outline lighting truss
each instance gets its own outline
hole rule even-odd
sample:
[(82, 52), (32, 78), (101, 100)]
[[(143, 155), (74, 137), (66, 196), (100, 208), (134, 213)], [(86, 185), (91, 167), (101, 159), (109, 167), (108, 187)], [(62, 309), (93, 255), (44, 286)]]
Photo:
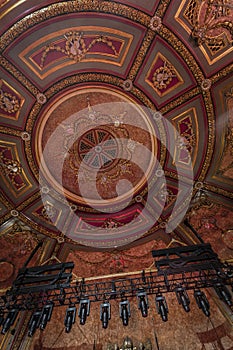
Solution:
[[(193, 290), (198, 306), (205, 306), (205, 314), (208, 315), (208, 305), (200, 289), (213, 287), (221, 300), (225, 302), (227, 306), (232, 306), (231, 293), (227, 287), (233, 285), (233, 266), (220, 261), (218, 257), (209, 244), (201, 244), (192, 246), (172, 248), (152, 251), (152, 255), (155, 259), (156, 272), (143, 272), (135, 277), (129, 277), (112, 280), (104, 279), (89, 282), (83, 279), (72, 282), (72, 270), (75, 265), (71, 262), (21, 269), (12, 287), (5, 295), (0, 298), (0, 315), (4, 317), (3, 328), (8, 329), (9, 324), (11, 325), (17, 312), (25, 310), (41, 313), (42, 324), (38, 325), (38, 318), (33, 320), (32, 334), (37, 327), (43, 329), (51, 316), (52, 309), (57, 306), (66, 305), (73, 308), (77, 304), (79, 308), (78, 314), (80, 318), (80, 323), (84, 324), (90, 311), (90, 302), (101, 302), (101, 318), (105, 329), (110, 318), (110, 301), (114, 299), (120, 299), (124, 313), (126, 309), (130, 317), (130, 311), (128, 307), (127, 298), (136, 297), (138, 301), (138, 307), (143, 302), (143, 317), (147, 317), (148, 301), (148, 295), (155, 295), (158, 309), (164, 321), (166, 322), (168, 309), (163, 294), (168, 293), (175, 293), (179, 302), (188, 313), (189, 309), (189, 299), (186, 291)], [(70, 317), (69, 322), (74, 322), (76, 309), (70, 309)], [(67, 331), (71, 328), (71, 323), (68, 324)], [(8, 315), (8, 323), (4, 327)], [(126, 316), (124, 323), (128, 323)]]

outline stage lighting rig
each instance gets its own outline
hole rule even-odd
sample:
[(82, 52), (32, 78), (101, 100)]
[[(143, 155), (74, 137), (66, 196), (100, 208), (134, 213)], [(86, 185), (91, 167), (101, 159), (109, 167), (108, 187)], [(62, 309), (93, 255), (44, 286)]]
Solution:
[(80, 319), (80, 324), (83, 325), (85, 324), (87, 317), (88, 315), (89, 317), (90, 309), (90, 300), (87, 298), (83, 299), (81, 299), (79, 305), (78, 315)]
[(130, 311), (130, 305), (128, 300), (122, 300), (119, 304), (119, 309), (120, 317), (122, 320), (123, 325), (126, 326), (128, 325), (129, 317), (131, 316)]
[(148, 297), (145, 291), (141, 291), (137, 293), (138, 303), (138, 309), (140, 309), (142, 316), (143, 317), (147, 317), (148, 315), (148, 310), (149, 306)]
[(75, 322), (76, 316), (76, 311), (77, 311), (75, 306), (71, 306), (67, 308), (66, 313), (66, 314), (64, 322), (65, 328), (66, 333), (69, 333), (71, 330), (72, 326)]
[(100, 319), (102, 322), (102, 326), (105, 330), (108, 326), (108, 322), (111, 318), (111, 307), (109, 302), (107, 301), (106, 301), (100, 305)]
[(26, 265), (20, 269), (11, 289), (4, 295), (0, 296), (0, 324), (2, 324), (2, 334), (6, 333), (14, 322), (19, 312), (26, 310), (32, 312), (28, 327), (28, 335), (32, 337), (37, 328), (44, 329), (50, 319), (54, 307), (65, 305), (67, 308), (64, 321), (66, 333), (70, 331), (75, 321), (76, 313), (78, 313), (81, 326), (85, 324), (90, 312), (90, 302), (101, 302), (100, 317), (103, 328), (107, 328), (111, 315), (110, 301), (114, 299), (119, 300), (119, 312), (123, 325), (127, 327), (130, 316), (130, 309), (129, 298), (136, 298), (137, 306), (144, 318), (148, 315), (149, 305), (148, 296), (154, 294), (157, 311), (164, 322), (168, 320), (168, 309), (164, 294), (169, 293), (175, 293), (178, 301), (187, 313), (190, 309), (190, 303), (188, 291), (194, 291), (194, 296), (198, 306), (206, 316), (210, 315), (210, 305), (202, 290), (206, 288), (214, 288), (219, 298), (226, 303), (227, 307), (232, 307), (232, 293), (226, 286), (232, 286), (233, 266), (226, 262), (222, 263), (209, 244), (202, 243), (197, 245), (177, 247), (152, 251), (155, 262), (156, 270), (144, 271), (136, 271), (131, 275), (116, 279), (110, 276), (100, 276), (93, 279), (79, 279), (72, 280), (72, 270), (74, 266), (73, 262), (43, 265), (27, 268)]

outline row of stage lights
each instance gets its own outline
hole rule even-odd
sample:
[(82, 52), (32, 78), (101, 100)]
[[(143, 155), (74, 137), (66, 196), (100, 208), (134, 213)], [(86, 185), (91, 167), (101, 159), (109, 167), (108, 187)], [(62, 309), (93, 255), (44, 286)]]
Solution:
[[(54, 302), (49, 302), (40, 310), (36, 310), (31, 317), (28, 326), (28, 336), (32, 337), (35, 332), (39, 327), (43, 331), (51, 317), (54, 306)], [(165, 323), (168, 319), (168, 306), (165, 297), (160, 293), (155, 296), (155, 303), (156, 309), (161, 318)], [(199, 289), (194, 289), (194, 297), (198, 306), (208, 318), (210, 315), (210, 306), (205, 294)], [(2, 325), (2, 334), (6, 334), (6, 333), (14, 323), (17, 317), (19, 310), (17, 309), (11, 309), (4, 320), (3, 314), (0, 318), (0, 325)], [(130, 303), (124, 296), (119, 303), (119, 315), (124, 326), (127, 326), (131, 315), (130, 308)], [(79, 300), (78, 316), (80, 319), (80, 324), (84, 325), (90, 313), (90, 301), (88, 297)], [(138, 308), (141, 312), (142, 317), (148, 317), (149, 302), (147, 293), (143, 290), (140, 290), (136, 296), (137, 298)], [(68, 306), (66, 312), (64, 322), (66, 332), (68, 333), (72, 330), (72, 325), (75, 323), (77, 311), (75, 304)], [(186, 290), (181, 286), (175, 289), (175, 291), (178, 302), (186, 312), (190, 312), (190, 300)], [(100, 306), (100, 319), (102, 323), (102, 326), (105, 330), (108, 326), (108, 323), (111, 317), (111, 306), (109, 301), (104, 301)], [(232, 306), (231, 294), (225, 285), (220, 284), (213, 287), (214, 288), (220, 299), (225, 302), (228, 306)]]

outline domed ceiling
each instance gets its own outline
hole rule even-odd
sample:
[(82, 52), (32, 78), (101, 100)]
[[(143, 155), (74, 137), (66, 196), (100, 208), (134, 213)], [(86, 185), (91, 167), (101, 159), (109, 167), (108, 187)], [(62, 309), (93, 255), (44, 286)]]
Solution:
[(173, 240), (186, 244), (198, 242), (197, 237), (183, 222), (188, 217), (196, 228), (201, 228), (193, 215), (203, 205), (208, 209), (214, 206), (214, 216), (224, 206), (230, 236), (229, 218), (232, 201), (232, 127), (233, 123), (232, 26), (233, 6), (231, 1), (200, 2), (196, 0), (171, 1), (163, 0), (126, 0), (104, 1), (100, 0), (66, 1), (20, 1), (2, 0), (1, 5), (1, 64), (0, 97), (1, 130), (1, 224), (3, 234), (13, 231), (29, 231), (65, 246), (80, 250), (106, 250), (131, 248), (157, 240), (166, 246)]

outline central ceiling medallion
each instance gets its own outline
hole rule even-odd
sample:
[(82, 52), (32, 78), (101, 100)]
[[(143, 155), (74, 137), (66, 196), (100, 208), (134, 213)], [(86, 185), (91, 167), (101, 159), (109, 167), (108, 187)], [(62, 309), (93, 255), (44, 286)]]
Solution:
[(119, 155), (119, 151), (117, 141), (114, 135), (108, 131), (100, 128), (90, 130), (83, 135), (78, 143), (78, 154), (81, 160), (89, 167), (102, 170), (105, 170), (115, 164), (118, 159)]
[[(145, 110), (123, 92), (104, 87), (76, 87), (48, 102), (47, 107), (41, 115), (37, 128), (36, 139), (36, 153), (41, 175), (45, 181), (44, 185), (54, 188), (68, 199), (80, 204), (98, 207), (102, 205), (103, 200), (112, 204), (123, 202), (138, 193), (147, 184), (155, 163), (157, 154), (157, 143), (151, 118)], [(142, 153), (142, 146), (146, 152)]]

